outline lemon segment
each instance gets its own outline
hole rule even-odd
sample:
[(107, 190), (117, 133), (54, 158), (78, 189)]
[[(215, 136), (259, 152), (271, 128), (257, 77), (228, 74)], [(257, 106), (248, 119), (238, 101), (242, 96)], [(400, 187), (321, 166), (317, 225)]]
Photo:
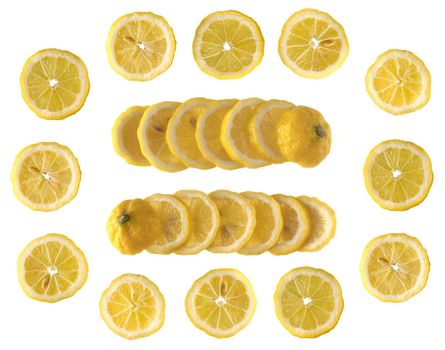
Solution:
[(57, 49), (44, 49), (31, 56), (26, 62), (23, 68), (20, 79), (22, 95), (24, 100), (30, 109), (37, 115), (42, 118), (56, 120), (63, 119), (74, 114), (80, 110), (84, 104), (88, 95), (90, 87), (87, 68), (81, 59), (70, 52)]
[(254, 206), (245, 197), (233, 192), (224, 190), (220, 190), (209, 193), (209, 196), (214, 202), (218, 208), (220, 215), (220, 226), (215, 238), (212, 243), (207, 249), (214, 253), (232, 253), (237, 251), (249, 241), (253, 234), (256, 225), (255, 210)]
[(256, 299), (253, 288), (247, 278), (239, 271), (232, 269), (217, 269), (209, 272), (194, 282), (187, 295), (185, 303), (187, 315), (195, 326), (211, 336), (218, 338), (227, 338), (233, 336), (247, 326), (250, 322), (254, 314), (256, 307)]
[(284, 163), (286, 160), (279, 148), (277, 140), (278, 138), (277, 131), (280, 125), (281, 119), (283, 112), (290, 108), (295, 107), (292, 103), (285, 101), (273, 100), (263, 102), (259, 105), (251, 119), (249, 127), (251, 132), (252, 141), (256, 148), (264, 158), (274, 163)]
[(309, 235), (305, 243), (300, 247), (300, 251), (307, 252), (312, 252), (320, 250), (329, 243), (329, 242), (334, 236), (336, 232), (336, 216), (335, 211), (326, 204), (318, 199), (313, 197), (302, 196), (297, 198), (303, 205), (306, 209), (309, 215), (309, 219), (311, 222), (311, 228), (309, 232)]
[(172, 153), (176, 155), (183, 163), (190, 167), (201, 169), (209, 169), (214, 167), (215, 165), (205, 158), (199, 149), (195, 136), (197, 122), (199, 117), (206, 109), (210, 105), (211, 101), (203, 98), (195, 98), (187, 101), (178, 107), (168, 124), (167, 133), (167, 143)]
[(327, 13), (312, 9), (304, 9), (293, 14), (286, 22), (283, 27), (279, 42), (279, 55), (284, 64), (297, 74), (306, 78), (318, 79), (323, 78), (334, 72), (344, 63), (349, 51), (349, 46), (346, 34), (342, 26)]
[(252, 117), (257, 108), (263, 101), (256, 98), (245, 99), (240, 101), (228, 112), (223, 121), (221, 132), (221, 140), (225, 149), (231, 158), (242, 164), (244, 166), (250, 168), (257, 168), (270, 164), (259, 152), (251, 140), (252, 136), (250, 135), (249, 124)]
[(52, 142), (42, 142), (25, 147), (17, 156), (14, 163), (11, 176), (14, 192), (17, 198), (24, 204), (33, 210), (42, 211), (55, 211), (71, 201), (76, 195), (78, 190), (81, 177), (81, 172), (77, 159), (68, 147)]
[(31, 241), (22, 251), (18, 259), (18, 279), (23, 290), (29, 297), (39, 301), (53, 303), (71, 297), (83, 286), (87, 279), (88, 273), (88, 266), (87, 261), (83, 253), (75, 244), (75, 243), (65, 236), (60, 234), (49, 234)]
[(219, 79), (231, 79), (240, 78), (252, 71), (255, 67), (259, 65), (262, 59), (264, 51), (264, 40), (258, 24), (251, 18), (237, 11), (220, 11), (208, 15), (200, 24), (197, 29), (193, 43), (193, 52), (195, 60), (201, 70), (207, 74)]
[(128, 80), (139, 81), (147, 81), (153, 79), (168, 69), (171, 65), (173, 60), (176, 47), (176, 43), (173, 31), (165, 19), (160, 16), (150, 12), (135, 12), (123, 16), (117, 19), (110, 28), (107, 41), (107, 49), (108, 59), (111, 66), (116, 72)]
[(362, 256), (360, 268), (363, 283), (366, 289), (369, 293), (382, 301), (389, 302), (404, 302), (420, 292), (425, 286), (427, 282), (430, 266), (427, 252), (416, 238), (405, 234), (387, 234), (375, 238), (368, 243)]
[(137, 138), (137, 131), (142, 117), (147, 107), (134, 106), (129, 108), (117, 118), (112, 130), (113, 145), (116, 153), (123, 158), (124, 158), (127, 163), (140, 166), (150, 166), (149, 162), (142, 153), (140, 145)]
[(426, 105), (430, 98), (431, 92), (431, 76), (429, 71), (422, 60), (411, 52), (405, 50), (391, 49), (380, 55), (368, 70), (366, 77), (366, 86), (368, 93), (374, 102), (383, 110), (394, 115), (398, 115), (413, 112), (421, 108)]
[(163, 325), (165, 317), (165, 304), (164, 297), (156, 285), (145, 276), (133, 274), (124, 274), (114, 280), (107, 289), (103, 292), (99, 304), (101, 316), (107, 325), (113, 332), (122, 337), (128, 339), (134, 339), (148, 336), (158, 331)]
[(275, 255), (283, 255), (292, 253), (298, 250), (307, 240), (312, 226), (308, 212), (302, 204), (298, 200), (293, 197), (279, 194), (271, 196), (278, 202), (283, 220), (283, 226), (275, 245), (270, 248), (270, 252)]
[(207, 248), (213, 241), (218, 231), (220, 220), (218, 208), (208, 196), (202, 192), (193, 190), (183, 190), (175, 193), (175, 197), (179, 198), (186, 206), (190, 215), (191, 225), (190, 236), (184, 244), (175, 251), (176, 254), (187, 255), (196, 254)]
[(285, 274), (279, 281), (274, 297), (276, 314), (281, 323), (292, 335), (304, 338), (313, 338), (318, 337), (332, 330), (337, 324), (342, 313), (344, 304), (343, 300), (341, 287), (335, 277), (323, 270), (310, 267), (301, 267), (292, 270)]
[(189, 213), (187, 207), (178, 199), (172, 195), (156, 194), (145, 199), (150, 205), (156, 218), (158, 218), (160, 225), (158, 229), (153, 231), (153, 242), (147, 246), (147, 251), (151, 253), (162, 254), (168, 254), (173, 252), (187, 241), (190, 235), (191, 226)]
[(144, 113), (140, 122), (137, 132), (137, 137), (143, 155), (152, 165), (161, 170), (171, 172), (177, 172), (187, 168), (170, 150), (167, 143), (166, 138), (168, 122), (172, 117), (177, 108), (180, 104), (176, 102), (162, 102), (147, 108)]
[(196, 139), (199, 149), (206, 158), (217, 166), (224, 169), (229, 170), (236, 169), (242, 167), (239, 163), (230, 158), (221, 142), (221, 133), (222, 123), (226, 115), (230, 110), (239, 100), (221, 100), (213, 102), (199, 117), (196, 128)]
[(413, 143), (400, 140), (389, 140), (381, 143), (372, 149), (368, 155), (364, 169), (365, 184), (368, 192), (373, 199), (384, 209), (401, 211), (409, 209), (423, 202), (427, 196), (433, 181), (433, 173), (431, 160), (425, 150)]

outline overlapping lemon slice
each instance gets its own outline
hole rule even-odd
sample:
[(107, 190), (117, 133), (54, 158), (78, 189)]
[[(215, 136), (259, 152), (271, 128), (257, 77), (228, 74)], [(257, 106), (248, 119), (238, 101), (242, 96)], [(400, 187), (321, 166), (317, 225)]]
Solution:
[(231, 269), (217, 269), (209, 272), (194, 282), (187, 295), (185, 303), (186, 309), (188, 316), (194, 325), (211, 336), (219, 338), (227, 338), (233, 336), (247, 326), (253, 317), (256, 307), (256, 298), (252, 287), (249, 281), (242, 273), (237, 270)]
[(54, 142), (42, 142), (25, 147), (17, 156), (14, 163), (11, 176), (14, 192), (17, 198), (24, 204), (33, 210), (44, 211), (51, 211), (56, 210), (68, 203), (76, 196), (78, 190), (81, 177), (81, 172), (77, 159), (68, 147), (59, 144)]
[(375, 201), (383, 208), (391, 210), (403, 211), (411, 208), (423, 202), (427, 196), (433, 181), (433, 173), (431, 160), (425, 150), (413, 143), (400, 140), (389, 140), (381, 143), (372, 149), (368, 155), (364, 169), (365, 184), (368, 192)]
[(430, 266), (427, 252), (419, 241), (414, 237), (404, 234), (387, 234), (375, 238), (368, 243), (362, 256), (360, 268), (363, 283), (368, 292), (382, 301), (391, 302), (404, 302), (420, 292), (425, 286), (427, 282)]
[(221, 79), (230, 79), (239, 78), (247, 74), (260, 64), (263, 55), (264, 47), (264, 40), (258, 25), (253, 19), (237, 11), (219, 11), (208, 15), (200, 24), (197, 28), (193, 44), (193, 51), (195, 60), (202, 71), (209, 75)]
[(349, 51), (349, 46), (345, 31), (342, 26), (327, 13), (312, 9), (304, 9), (293, 14), (284, 25), (282, 31), (279, 41), (279, 54), (284, 64), (297, 74), (303, 77), (317, 79), (325, 77), (339, 68), (345, 60)]
[(151, 80), (159, 75), (169, 68), (173, 60), (176, 47), (176, 43), (173, 31), (165, 19), (160, 16), (150, 12), (135, 12), (123, 16), (117, 19), (111, 27), (108, 35), (107, 46), (108, 59), (111, 66), (116, 72), (128, 80), (143, 81)]
[(344, 306), (341, 287), (335, 277), (323, 270), (310, 267), (301, 267), (292, 270), (285, 274), (278, 283), (275, 294), (275, 308), (277, 316), (282, 325), (293, 335), (304, 338), (314, 338), (326, 333), (333, 329), (339, 321)]
[(391, 114), (398, 115), (413, 112), (421, 108), (426, 105), (430, 98), (431, 90), (431, 76), (423, 61), (411, 52), (405, 50), (391, 49), (380, 55), (369, 69), (366, 76), (366, 86), (368, 93), (375, 103), (382, 109)]
[(109, 328), (118, 335), (127, 339), (134, 339), (148, 336), (156, 332), (163, 326), (165, 315), (165, 303), (163, 295), (155, 284), (145, 276), (133, 274), (124, 274), (113, 280), (109, 287), (103, 292), (100, 301), (100, 312), (101, 316)]
[(24, 249), (21, 253), (18, 260), (18, 277), (21, 287), (28, 296), (36, 300), (53, 303), (72, 296), (83, 286), (87, 279), (88, 273), (88, 265), (85, 257), (82, 251), (66, 236), (59, 234), (49, 234), (31, 241)]
[(57, 49), (44, 49), (31, 56), (26, 62), (23, 68), (20, 81), (23, 98), (31, 110), (40, 117), (46, 119), (63, 119), (78, 112), (84, 104), (89, 92), (89, 86), (88, 72), (86, 67), (82, 60), (77, 56), (70, 52)]

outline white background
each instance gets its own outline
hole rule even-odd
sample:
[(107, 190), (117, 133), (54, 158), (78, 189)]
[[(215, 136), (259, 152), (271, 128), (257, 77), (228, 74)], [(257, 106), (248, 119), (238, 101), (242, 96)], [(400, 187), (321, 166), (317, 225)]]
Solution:
[[(275, 0), (114, 0), (106, 1), (16, 0), (0, 2), (1, 55), (0, 202), (1, 214), (0, 349), (67, 349), (98, 348), (121, 349), (169, 349), (177, 347), (200, 349), (232, 349), (245, 347), (316, 349), (359, 347), (363, 349), (392, 348), (414, 349), (422, 346), (443, 347), (443, 318), (434, 316), (445, 309), (443, 202), (445, 187), (443, 86), (441, 82), (445, 74), (441, 1)], [(141, 168), (128, 165), (114, 153), (111, 143), (111, 127), (116, 117), (130, 105), (148, 105), (165, 100), (183, 100), (199, 96), (213, 98), (280, 98), (321, 110), (332, 127), (333, 143), (331, 154), (318, 168), (306, 170), (293, 164), (277, 165), (255, 170), (211, 171), (189, 170), (175, 174), (164, 173), (152, 168)], [(133, 257), (120, 255), (109, 243), (104, 227), (110, 210), (123, 199), (147, 196), (156, 192), (173, 193), (180, 189), (197, 189), (209, 192), (221, 188), (237, 191), (253, 190), (269, 193), (304, 194), (320, 197), (337, 211), (338, 228), (336, 237), (320, 252), (277, 257), (266, 254), (256, 257), (204, 253), (190, 257), (141, 254)], [(423, 204), (406, 212), (398, 213), (381, 210), (365, 192), (362, 169), (368, 151), (379, 142), (392, 138), (410, 140), (424, 147), (432, 158), (435, 178), (430, 194)], [(305, 265), (323, 268), (334, 274), (342, 284), (345, 301), (344, 311), (337, 328), (318, 339), (306, 340), (293, 337), (278, 323), (273, 310), (273, 294), (277, 281), (287, 270)], [(78, 114), (63, 121), (46, 121), (35, 116), (21, 99), (19, 77), (25, 59), (38, 50), (51, 47), (69, 50), (83, 58), (89, 70), (92, 89), (84, 107)], [(250, 74), (239, 80), (219, 81), (203, 74), (193, 61), (191, 47), (195, 29), (203, 17), (215, 10), (239, 10), (254, 18), (261, 27), (266, 43), (263, 63)], [(363, 248), (372, 237), (389, 232), (406, 232), (419, 238), (429, 252), (432, 269), (427, 286), (419, 295), (402, 304), (381, 303), (362, 288), (358, 267)], [(9, 177), (14, 157), (26, 145), (42, 141), (56, 141), (69, 146), (79, 159), (83, 174), (79, 195), (67, 206), (53, 213), (35, 213), (14, 199)], [(153, 81), (144, 83), (129, 82), (112, 71), (107, 62), (105, 43), (109, 27), (118, 16), (135, 11), (151, 11), (164, 16), (173, 28), (177, 41), (177, 51), (172, 68)], [(21, 250), (30, 240), (50, 232), (67, 234), (82, 248), (89, 260), (90, 272), (86, 285), (73, 298), (54, 304), (46, 304), (29, 299), (21, 290), (16, 277), (16, 260)], [(214, 339), (195, 328), (187, 318), (183, 304), (186, 293), (194, 280), (209, 270), (218, 267), (237, 267), (250, 278), (256, 291), (258, 307), (251, 324), (236, 336), (225, 340)], [(277, 53), (277, 43), (283, 23), (292, 13), (306, 7), (327, 11), (344, 26), (350, 42), (350, 54), (342, 68), (326, 79), (316, 81), (300, 78), (282, 64)], [(395, 117), (380, 110), (367, 95), (364, 84), (366, 70), (379, 54), (390, 48), (410, 49), (425, 61), (433, 76), (432, 99), (426, 107), (411, 115)], [(116, 276), (128, 272), (145, 274), (158, 285), (166, 299), (166, 319), (164, 327), (154, 336), (129, 342), (113, 334), (100, 318), (98, 304), (101, 293)]]

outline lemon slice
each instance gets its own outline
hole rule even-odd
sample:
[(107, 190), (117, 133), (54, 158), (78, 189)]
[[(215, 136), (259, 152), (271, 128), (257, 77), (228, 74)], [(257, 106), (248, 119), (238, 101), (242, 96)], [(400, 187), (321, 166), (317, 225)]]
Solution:
[(165, 317), (165, 303), (163, 295), (155, 284), (145, 276), (133, 274), (124, 274), (112, 281), (110, 285), (102, 294), (99, 305), (101, 316), (109, 328), (118, 335), (127, 339), (134, 339), (148, 336), (158, 331), (163, 325)]
[(22, 251), (18, 259), (18, 278), (23, 291), (31, 298), (40, 301), (53, 303), (73, 296), (83, 286), (87, 279), (88, 273), (88, 266), (87, 261), (83, 253), (75, 244), (75, 243), (65, 236), (60, 234), (49, 234), (31, 241)]
[(187, 101), (177, 108), (172, 118), (170, 119), (167, 130), (167, 142), (171, 151), (187, 166), (202, 169), (206, 169), (213, 168), (215, 165), (205, 158), (199, 149), (195, 136), (197, 121), (199, 117), (206, 109), (210, 105), (211, 101), (203, 98), (195, 98)]
[(284, 163), (286, 160), (280, 150), (277, 140), (278, 137), (277, 132), (283, 112), (295, 106), (291, 102), (276, 100), (264, 101), (259, 105), (251, 119), (250, 123), (251, 139), (256, 148), (264, 158), (269, 160), (274, 163)]
[(240, 78), (247, 74), (260, 64), (264, 51), (264, 40), (258, 24), (251, 18), (237, 11), (221, 11), (210, 14), (204, 19), (197, 28), (193, 44), (193, 52), (195, 60), (202, 71), (209, 75), (219, 79), (231, 79)]
[(174, 56), (176, 47), (176, 43), (173, 31), (165, 19), (160, 16), (150, 12), (136, 12), (122, 16), (115, 21), (111, 27), (108, 35), (107, 46), (108, 59), (111, 66), (116, 72), (128, 80), (141, 81), (147, 81), (153, 79), (165, 71), (171, 66)]
[(426, 105), (430, 98), (431, 90), (431, 79), (430, 72), (421, 59), (411, 52), (403, 50), (391, 49), (380, 55), (369, 69), (366, 76), (366, 86), (368, 93), (372, 99), (380, 108), (389, 113), (396, 115), (413, 112), (421, 108)]
[(71, 201), (76, 195), (79, 187), (81, 176), (81, 172), (77, 159), (68, 147), (52, 142), (42, 142), (25, 147), (17, 156), (14, 163), (11, 176), (14, 192), (17, 198), (24, 204), (33, 210), (44, 211), (53, 211), (58, 209)]
[(303, 205), (306, 209), (309, 215), (309, 219), (311, 223), (311, 228), (308, 236), (304, 244), (300, 248), (299, 250), (305, 252), (313, 252), (321, 249), (328, 244), (329, 241), (334, 237), (336, 230), (336, 216), (335, 211), (326, 204), (318, 199), (313, 197), (302, 196), (297, 198)]
[(404, 234), (385, 234), (370, 241), (366, 247), (362, 256), (360, 268), (363, 284), (368, 292), (379, 299), (386, 302), (404, 302), (420, 292), (425, 286), (427, 282), (430, 266), (428, 256), (426, 251), (419, 241), (414, 237)]
[(123, 158), (124, 158), (127, 163), (140, 166), (149, 166), (150, 164), (148, 160), (143, 156), (137, 136), (137, 131), (142, 117), (147, 107), (134, 106), (129, 108), (117, 118), (112, 130), (113, 145), (116, 153)]
[(253, 317), (256, 307), (256, 297), (252, 286), (250, 282), (240, 271), (233, 269), (216, 269), (209, 272), (194, 282), (187, 295), (185, 303), (187, 315), (195, 326), (211, 336), (218, 338), (227, 338), (233, 336), (247, 326)]
[(262, 253), (273, 247), (279, 238), (283, 227), (283, 220), (279, 203), (273, 198), (263, 193), (255, 192), (244, 192), (240, 194), (247, 198), (254, 207), (255, 209), (256, 225), (252, 236), (247, 243), (238, 250), (238, 253), (246, 255), (257, 255)]
[(344, 304), (343, 300), (341, 287), (335, 277), (323, 270), (310, 267), (302, 267), (291, 270), (280, 279), (274, 296), (276, 313), (278, 318), (281, 323), (292, 335), (304, 338), (313, 338), (318, 337), (332, 330), (337, 324), (342, 313)]
[(70, 52), (57, 49), (44, 49), (31, 56), (26, 62), (23, 68), (20, 81), (23, 99), (31, 110), (41, 118), (57, 120), (66, 118), (74, 114), (80, 110), (84, 104), (89, 92), (89, 81), (87, 68), (81, 59)]
[(222, 100), (213, 102), (199, 117), (196, 128), (196, 138), (199, 149), (205, 157), (217, 166), (224, 169), (229, 170), (240, 168), (241, 165), (229, 157), (223, 146), (220, 138), (223, 119), (230, 110), (239, 100)]
[(168, 123), (177, 108), (180, 104), (176, 102), (162, 102), (147, 108), (141, 120), (137, 131), (137, 135), (142, 153), (150, 162), (154, 166), (164, 171), (173, 172), (177, 172), (187, 168), (170, 150), (167, 144), (166, 137)]
[(257, 168), (270, 164), (260, 153), (252, 142), (249, 127), (249, 123), (258, 106), (264, 101), (256, 98), (245, 99), (240, 101), (228, 112), (223, 121), (221, 132), (221, 140), (225, 149), (231, 158), (235, 160), (244, 166), (250, 168)]
[(191, 218), (191, 231), (188, 240), (179, 248), (174, 253), (185, 255), (190, 254), (196, 254), (207, 248), (213, 241), (218, 231), (220, 220), (218, 208), (210, 198), (205, 194), (199, 191), (191, 190), (184, 190), (175, 193), (175, 196), (181, 200), (187, 207)]
[(372, 149), (368, 155), (364, 169), (365, 184), (368, 192), (373, 199), (383, 208), (390, 210), (394, 210), (401, 211), (409, 209), (423, 202), (427, 196), (433, 181), (433, 173), (431, 161), (425, 150), (413, 143), (400, 140), (389, 140), (381, 143)]
[(172, 195), (156, 194), (145, 199), (149, 203), (160, 222), (160, 227), (158, 232), (153, 232), (154, 238), (153, 242), (148, 245), (147, 249), (150, 253), (163, 254), (169, 254), (186, 242), (190, 234), (191, 227), (188, 209), (181, 201)]
[(237, 251), (248, 242), (253, 234), (256, 225), (255, 210), (254, 206), (245, 197), (233, 192), (224, 190), (220, 190), (209, 193), (209, 196), (216, 204), (219, 210), (220, 216), (220, 226), (213, 242), (207, 249), (214, 253), (232, 253)]
[(279, 41), (279, 54), (284, 64), (297, 74), (303, 77), (315, 79), (324, 78), (339, 68), (345, 60), (349, 51), (349, 46), (345, 31), (341, 25), (328, 14), (314, 9), (304, 9), (293, 14), (284, 25), (282, 31)]
[(310, 232), (311, 226), (310, 218), (308, 213), (304, 206), (299, 201), (293, 197), (279, 194), (273, 196), (280, 206), (281, 213), (283, 220), (283, 226), (276, 244), (270, 249), (270, 252), (275, 255), (283, 255), (292, 253), (299, 249), (306, 241)]

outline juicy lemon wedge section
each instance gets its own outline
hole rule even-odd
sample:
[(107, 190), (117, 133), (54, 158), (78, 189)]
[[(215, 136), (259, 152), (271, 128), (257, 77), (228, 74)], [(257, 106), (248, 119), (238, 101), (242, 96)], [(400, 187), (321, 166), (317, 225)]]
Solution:
[(248, 280), (242, 273), (237, 270), (231, 269), (217, 269), (209, 272), (194, 282), (187, 295), (185, 303), (187, 315), (195, 326), (211, 336), (218, 338), (227, 338), (233, 336), (247, 326), (253, 317), (256, 307), (256, 299), (253, 288)]
[(378, 57), (374, 63), (368, 70), (366, 77), (366, 86), (368, 93), (374, 102), (382, 109), (391, 114), (398, 115), (413, 112), (421, 108), (426, 105), (430, 98), (431, 90), (431, 76), (429, 71), (422, 60), (411, 52), (404, 50), (393, 49), (387, 51)]
[(326, 333), (333, 329), (339, 321), (344, 306), (341, 287), (335, 277), (323, 270), (310, 267), (301, 267), (292, 270), (285, 274), (279, 282), (274, 296), (276, 313), (278, 318), (281, 323), (292, 335), (304, 338), (314, 338)]
[(36, 300), (53, 303), (72, 296), (83, 286), (87, 279), (88, 273), (88, 266), (87, 261), (83, 253), (75, 244), (75, 243), (65, 236), (60, 234), (49, 234), (31, 241), (21, 253), (18, 259), (18, 276), (21, 287), (28, 296)]
[(177, 172), (185, 169), (188, 167), (180, 161), (169, 149), (166, 138), (168, 122), (172, 117), (175, 111), (180, 104), (176, 102), (162, 102), (147, 108), (140, 122), (137, 132), (137, 136), (142, 153), (149, 162), (156, 167), (164, 171), (173, 172)]
[(68, 147), (52, 142), (42, 142), (25, 147), (17, 156), (14, 163), (11, 176), (14, 192), (17, 198), (24, 204), (33, 210), (44, 211), (53, 211), (58, 209), (68, 203), (76, 196), (81, 178), (81, 172), (77, 159)]
[(404, 302), (420, 292), (425, 286), (427, 282), (430, 266), (427, 252), (416, 238), (405, 234), (387, 234), (375, 238), (368, 243), (362, 256), (360, 268), (363, 283), (367, 291), (374, 296), (383, 301), (390, 302)]
[(218, 208), (208, 196), (202, 192), (193, 190), (183, 190), (175, 193), (175, 197), (179, 198), (187, 207), (190, 216), (191, 224), (191, 231), (188, 240), (174, 252), (177, 254), (187, 255), (192, 254), (196, 254), (207, 248), (213, 241), (218, 231), (220, 220)]
[(248, 199), (234, 192), (224, 190), (220, 190), (209, 193), (209, 196), (214, 202), (218, 208), (220, 215), (220, 226), (213, 242), (207, 249), (214, 253), (232, 253), (237, 251), (248, 242), (253, 234), (256, 225), (255, 208)]
[(237, 11), (222, 11), (212, 13), (205, 18), (197, 28), (193, 44), (193, 51), (195, 60), (202, 71), (209, 75), (219, 79), (229, 79), (240, 78), (250, 72), (260, 64), (264, 51), (264, 40), (258, 24), (251, 18)]
[(103, 293), (100, 300), (100, 312), (101, 316), (109, 328), (118, 335), (127, 339), (134, 339), (148, 336), (158, 331), (163, 326), (165, 315), (165, 303), (163, 295), (155, 284), (145, 276), (133, 274), (124, 274), (114, 280), (110, 285)]
[(413, 143), (400, 140), (389, 140), (381, 143), (371, 150), (367, 158), (364, 170), (365, 183), (368, 192), (373, 199), (384, 209), (400, 211), (409, 209), (423, 202), (427, 196), (433, 181), (433, 173), (431, 160), (425, 150)]
[(40, 117), (46, 119), (63, 119), (78, 112), (84, 104), (89, 92), (89, 86), (88, 72), (86, 67), (82, 60), (77, 56), (70, 52), (57, 49), (44, 49), (31, 56), (26, 62), (23, 68), (20, 81), (23, 99), (31, 110)]
[(113, 145), (116, 153), (126, 160), (130, 164), (141, 166), (146, 166), (150, 165), (149, 161), (143, 156), (140, 145), (136, 136), (140, 121), (147, 107), (135, 106), (129, 108), (117, 118), (112, 130)]
[(171, 65), (173, 60), (176, 47), (176, 43), (173, 31), (165, 19), (160, 16), (150, 12), (135, 12), (123, 16), (117, 19), (111, 27), (108, 35), (107, 46), (108, 59), (111, 66), (116, 72), (128, 80), (141, 81), (145, 81), (153, 79), (168, 69)]
[(317, 79), (325, 77), (337, 70), (344, 63), (349, 51), (349, 46), (346, 34), (342, 26), (328, 14), (314, 9), (304, 9), (293, 14), (284, 25), (282, 31), (279, 41), (279, 54), (284, 64), (297, 74), (303, 77)]

